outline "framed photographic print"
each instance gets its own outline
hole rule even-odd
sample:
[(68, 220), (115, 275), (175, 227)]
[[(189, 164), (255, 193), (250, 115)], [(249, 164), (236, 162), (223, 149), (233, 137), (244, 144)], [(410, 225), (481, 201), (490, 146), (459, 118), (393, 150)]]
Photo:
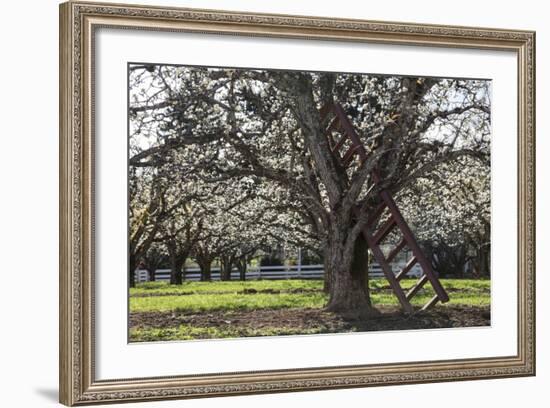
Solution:
[(67, 405), (121, 402), (535, 375), (535, 164), (535, 32), (142, 6), (70, 2), (60, 5), (60, 401)]

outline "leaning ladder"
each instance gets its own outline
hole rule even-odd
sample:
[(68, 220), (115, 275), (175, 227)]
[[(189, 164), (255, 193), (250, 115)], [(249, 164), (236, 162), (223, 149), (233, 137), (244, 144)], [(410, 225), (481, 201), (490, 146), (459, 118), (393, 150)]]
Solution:
[[(378, 192), (379, 203), (368, 220), (362, 232), (375, 259), (381, 267), (384, 274), (400, 303), (403, 310), (407, 313), (412, 313), (413, 309), (410, 301), (426, 283), (430, 283), (436, 295), (421, 308), (425, 310), (433, 306), (439, 301), (443, 303), (447, 302), (449, 298), (430, 262), (423, 253), (413, 233), (401, 213), (392, 196), (388, 190), (383, 189)], [(357, 156), (362, 164), (367, 159), (368, 155), (361, 141), (341, 105), (336, 103), (327, 105), (321, 109), (322, 124), (329, 114), (333, 113), (333, 118), (326, 129), (326, 133), (332, 152), (339, 161), (343, 167), (348, 167)], [(401, 286), (400, 282), (417, 262), (424, 272), (414, 285), (406, 293)], [(385, 256), (380, 247), (381, 242), (397, 227), (401, 234), (401, 238), (397, 245)], [(393, 260), (406, 246), (411, 250), (412, 256), (401, 270), (395, 275), (390, 265)], [(381, 217), (386, 208), (389, 213), (389, 218), (385, 220), (375, 233), (371, 233), (371, 229)], [(372, 176), (374, 183), (378, 183), (380, 179), (378, 172), (374, 169)], [(336, 141), (332, 132), (340, 133), (340, 138)], [(350, 141), (344, 149), (346, 140)]]

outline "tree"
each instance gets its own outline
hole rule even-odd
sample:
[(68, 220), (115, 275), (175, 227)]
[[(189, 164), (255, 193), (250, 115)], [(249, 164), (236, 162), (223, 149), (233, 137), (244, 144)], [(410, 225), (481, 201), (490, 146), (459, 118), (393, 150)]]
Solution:
[(185, 202), (181, 202), (173, 212), (170, 218), (164, 221), (162, 231), (157, 240), (163, 243), (167, 251), (171, 271), (170, 280), (170, 284), (182, 284), (185, 278), (183, 269), (186, 262), (190, 256), (194, 247), (203, 234), (203, 228), (204, 210), (195, 201), (197, 197), (191, 198), (188, 195)]
[[(186, 152), (186, 168), (205, 182), (214, 183), (251, 177), (260, 183), (284, 190), (292, 199), (286, 210), (307, 223), (310, 235), (317, 237), (323, 249), (330, 296), (327, 310), (370, 314), (373, 310), (370, 301), (367, 274), (366, 246), (361, 233), (376, 206), (379, 189), (385, 188), (396, 194), (440, 165), (465, 157), (485, 160), (489, 153), (489, 82), (479, 80), (443, 79), (415, 77), (177, 67), (160, 66), (149, 73), (140, 73), (157, 91), (148, 91), (132, 104), (131, 112), (154, 128), (156, 142), (140, 152), (135, 162), (140, 166), (157, 165), (176, 152)], [(346, 168), (333, 155), (326, 134), (330, 118), (322, 122), (319, 112), (322, 107), (331, 102), (341, 103), (370, 155), (366, 160)], [(371, 176), (375, 168), (382, 180), (376, 184)]]
[[(472, 262), (478, 276), (487, 276), (489, 272), (490, 234), (490, 162), (464, 157), (452, 163), (444, 164), (418, 180), (403, 192), (399, 200), (406, 217), (415, 228), (416, 234), (431, 257), (434, 268), (442, 274), (451, 274), (462, 277), (466, 262)], [(416, 209), (422, 207), (422, 212)]]
[(163, 247), (160, 245), (153, 243), (148, 250), (145, 257), (145, 266), (148, 272), (148, 281), (155, 282), (155, 274), (156, 270), (163, 265), (167, 263), (167, 255)]
[(132, 288), (135, 284), (135, 271), (140, 261), (145, 259), (146, 255), (154, 241), (161, 225), (163, 219), (169, 216), (171, 209), (167, 207), (166, 202), (163, 197), (163, 192), (164, 188), (162, 182), (154, 174), (146, 174), (151, 172), (142, 172), (141, 177), (130, 177), (130, 195), (131, 197), (129, 215), (130, 230), (129, 239), (129, 284)]

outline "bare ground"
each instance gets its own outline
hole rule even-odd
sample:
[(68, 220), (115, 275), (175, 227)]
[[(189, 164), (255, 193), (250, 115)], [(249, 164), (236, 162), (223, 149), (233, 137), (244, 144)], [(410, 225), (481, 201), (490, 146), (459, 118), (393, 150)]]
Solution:
[(406, 315), (396, 308), (383, 307), (379, 309), (382, 313), (376, 317), (365, 319), (358, 317), (347, 317), (317, 309), (267, 309), (248, 311), (220, 311), (196, 314), (191, 314), (179, 312), (156, 312), (130, 313), (130, 328), (167, 328), (185, 325), (203, 328), (229, 329), (246, 332), (253, 331), (261, 335), (263, 329), (270, 333), (270, 328), (283, 328), (291, 329), (294, 333), (302, 331), (306, 333), (313, 331), (320, 333), (335, 333), (365, 331), (401, 330), (444, 328), (486, 326), (490, 325), (490, 311), (488, 307), (450, 306), (438, 306), (428, 311), (419, 311), (411, 315)]

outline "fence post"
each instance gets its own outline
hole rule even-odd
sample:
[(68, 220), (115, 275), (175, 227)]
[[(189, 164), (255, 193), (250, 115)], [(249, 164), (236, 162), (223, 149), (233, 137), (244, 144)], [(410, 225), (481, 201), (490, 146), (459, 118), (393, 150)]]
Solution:
[(297, 273), (297, 275), (300, 279), (301, 277), (301, 273), (302, 267), (301, 269), (302, 263), (302, 257), (301, 248), (298, 248)]

